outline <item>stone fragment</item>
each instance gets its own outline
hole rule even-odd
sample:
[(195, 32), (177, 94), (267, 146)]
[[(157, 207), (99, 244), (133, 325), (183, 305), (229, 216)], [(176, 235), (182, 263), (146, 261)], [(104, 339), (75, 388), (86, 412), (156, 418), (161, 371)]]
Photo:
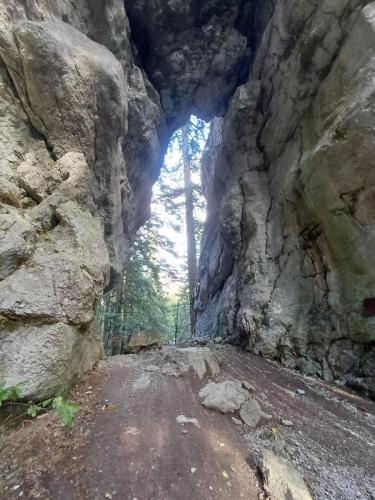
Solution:
[(162, 374), (168, 376), (179, 377), (183, 375), (176, 364), (167, 362), (168, 363), (163, 364), (161, 371)]
[(296, 470), (291, 462), (284, 458), (268, 450), (263, 450), (260, 466), (261, 472), (263, 476), (264, 488), (268, 495), (274, 500), (313, 500), (300, 473)]
[(281, 424), (288, 427), (292, 427), (293, 426), (293, 422), (289, 420), (285, 419), (282, 419), (281, 422)]
[(148, 388), (151, 382), (151, 376), (146, 373), (142, 373), (134, 382), (132, 385), (132, 390), (135, 391), (143, 391)]
[(145, 367), (145, 371), (148, 372), (152, 373), (156, 373), (160, 372), (160, 367), (156, 365), (149, 365)]
[(262, 418), (269, 418), (269, 416), (264, 413), (258, 401), (252, 398), (249, 398), (241, 405), (240, 409), (239, 414), (244, 423), (251, 428), (256, 428)]
[(242, 424), (241, 420), (237, 419), (236, 417), (232, 417), (232, 421), (233, 421), (235, 425), (240, 426), (242, 426)]
[(333, 381), (335, 382), (334, 383), (339, 386), (341, 387), (345, 386), (346, 383), (345, 380), (337, 379)]
[(144, 330), (130, 335), (126, 344), (124, 348), (124, 353), (128, 353), (131, 354), (136, 353), (142, 350), (149, 349), (160, 349), (163, 345), (163, 336), (159, 332), (153, 331), (148, 331)]
[(200, 390), (199, 395), (202, 405), (208, 408), (225, 413), (230, 413), (238, 410), (248, 397), (249, 393), (243, 388), (241, 382), (232, 380), (228, 380), (218, 383), (210, 382)]
[(176, 418), (177, 423), (184, 424), (191, 424), (198, 428), (200, 428), (200, 426), (199, 421), (195, 418), (191, 418), (187, 417), (184, 415), (178, 415)]
[(271, 446), (270, 450), (277, 455), (282, 457), (288, 459), (288, 454), (286, 448), (286, 442), (284, 438), (276, 428), (272, 428), (271, 430), (267, 429), (261, 432), (259, 436), (262, 440), (269, 441)]
[(5, 178), (3, 176), (0, 180), (0, 202), (13, 206), (18, 208), (22, 206), (25, 197), (25, 193), (19, 188), (19, 186)]

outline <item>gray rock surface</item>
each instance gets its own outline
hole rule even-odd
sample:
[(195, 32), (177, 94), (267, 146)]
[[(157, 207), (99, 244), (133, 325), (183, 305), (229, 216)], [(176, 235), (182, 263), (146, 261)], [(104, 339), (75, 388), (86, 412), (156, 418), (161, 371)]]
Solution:
[(313, 500), (300, 474), (288, 460), (268, 450), (264, 450), (260, 466), (263, 477), (265, 490), (272, 500)]
[(375, 186), (374, 170), (368, 166), (373, 149), (374, 106), (373, 53), (375, 46), (375, 2), (350, 1), (302, 3), (277, 1), (271, 17), (263, 32), (257, 32), (256, 48), (247, 82), (237, 88), (224, 119), (216, 119), (212, 125), (203, 165), (203, 181), (208, 204), (208, 218), (203, 238), (199, 277), (199, 289), (196, 300), (198, 335), (223, 336), (258, 354), (280, 361), (285, 365), (327, 379), (342, 378), (352, 385), (373, 393), (374, 370), (369, 368), (369, 361), (374, 355), (375, 318), (363, 316), (363, 300), (374, 296)]
[[(326, 379), (340, 379), (374, 394), (374, 317), (362, 315), (364, 299), (374, 297), (375, 183), (373, 167), (374, 90), (375, 3), (362, 0), (317, 0), (313, 2), (232, 0), (186, 1), (107, 0), (102, 2), (49, 0), (34, 2), (3, 1), (0, 18), (0, 374), (10, 384), (25, 376), (24, 396), (58, 392), (94, 361), (98, 349), (80, 350), (84, 337), (91, 345), (95, 309), (103, 289), (116, 283), (136, 231), (148, 216), (152, 186), (158, 175), (169, 137), (193, 113), (213, 122), (202, 174), (209, 212), (203, 240), (196, 307), (198, 335), (237, 342), (256, 353)], [(33, 371), (22, 354), (14, 359), (19, 331), (35, 354)], [(43, 363), (47, 352), (60, 357), (55, 367), (66, 366), (67, 379), (60, 384), (60, 372)], [(45, 334), (49, 340), (44, 350), (35, 348)]]
[(199, 395), (202, 405), (207, 408), (222, 412), (223, 413), (230, 413), (239, 410), (242, 404), (246, 401), (250, 394), (244, 389), (239, 381), (230, 380), (226, 380), (218, 383), (212, 382), (209, 383), (200, 390)]
[(13, 329), (2, 329), (2, 348), (0, 358), (0, 378), (6, 385), (21, 384), (20, 389), (31, 399), (42, 400), (47, 398), (52, 394), (64, 394), (70, 387), (72, 383), (77, 381), (97, 360), (100, 354), (100, 343), (94, 327), (89, 326), (79, 331), (75, 327), (62, 323), (39, 325), (36, 322), (35, 326), (24, 326), (20, 325)]
[[(93, 320), (95, 307), (104, 287), (108, 286), (109, 262), (111, 270), (111, 287), (115, 284), (135, 232), (148, 216), (152, 185), (157, 177), (169, 137), (193, 110), (209, 118), (223, 112), (238, 82), (240, 69), (248, 56), (247, 37), (234, 27), (242, 8), (239, 2), (222, 3), (213, 0), (200, 7), (191, 1), (184, 5), (179, 2), (157, 3), (110, 0), (103, 2), (50, 0), (30, 4), (4, 0), (0, 15), (0, 226), (1, 230), (0, 297), (1, 332), (0, 351), (6, 357), (10, 348), (10, 333), (28, 331), (31, 350), (36, 332), (59, 332), (69, 346), (70, 331), (83, 332)], [(2, 361), (0, 369), (7, 383), (17, 382), (21, 357), (15, 364)], [(30, 384), (24, 386), (24, 396), (38, 394), (34, 386), (35, 379), (30, 372)], [(49, 384), (50, 393), (62, 390), (61, 386)], [(43, 359), (35, 360), (39, 370), (43, 371)], [(56, 352), (60, 352), (60, 339), (56, 339)], [(47, 343), (53, 353), (53, 341)], [(81, 370), (71, 367), (71, 373)]]
[(248, 398), (241, 406), (239, 411), (239, 415), (245, 424), (252, 428), (256, 428), (262, 419), (263, 418), (269, 419), (271, 417), (265, 413), (262, 409), (259, 403), (256, 399), (252, 398)]
[[(209, 409), (215, 410), (225, 414), (239, 411), (239, 415), (244, 423), (251, 428), (256, 428), (262, 419), (268, 419), (272, 417), (265, 413), (257, 400), (251, 397), (249, 393), (238, 380), (226, 380), (218, 383), (210, 382), (200, 390), (199, 395), (202, 405)], [(233, 421), (237, 424), (241, 425), (241, 421), (233, 417)]]
[(191, 372), (196, 375), (201, 379), (205, 377), (215, 377), (219, 375), (220, 371), (221, 360), (217, 352), (207, 347), (194, 347), (178, 348), (166, 345), (157, 353), (151, 358), (150, 363), (144, 370), (149, 373), (159, 373), (163, 375), (177, 377), (182, 377)]

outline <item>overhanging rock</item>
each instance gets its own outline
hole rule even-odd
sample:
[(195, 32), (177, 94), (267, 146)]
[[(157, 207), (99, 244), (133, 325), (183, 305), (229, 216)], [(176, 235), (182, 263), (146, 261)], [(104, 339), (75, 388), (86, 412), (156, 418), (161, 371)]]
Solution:
[[(170, 135), (193, 113), (214, 121), (202, 172), (209, 213), (202, 245), (199, 291), (196, 302), (198, 334), (230, 339), (257, 353), (329, 379), (342, 378), (373, 393), (375, 324), (364, 305), (374, 297), (375, 179), (371, 162), (373, 157), (374, 99), (373, 64), (375, 3), (361, 0), (318, 0), (314, 2), (234, 0), (185, 1), (107, 0), (102, 2), (47, 0), (43, 5), (4, 0), (0, 17), (0, 259), (0, 378), (10, 384), (25, 378), (24, 395), (34, 397), (61, 392), (98, 358), (99, 344), (93, 329), (94, 310), (104, 287), (115, 284), (134, 234), (148, 216), (151, 194)], [(31, 370), (24, 344), (29, 345), (34, 357)], [(62, 381), (50, 360), (68, 375)]]

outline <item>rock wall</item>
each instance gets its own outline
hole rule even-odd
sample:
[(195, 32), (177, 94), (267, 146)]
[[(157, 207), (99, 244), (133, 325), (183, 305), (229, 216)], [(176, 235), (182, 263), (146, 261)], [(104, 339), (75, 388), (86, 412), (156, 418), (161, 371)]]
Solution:
[(224, 110), (238, 83), (240, 70), (248, 60), (248, 39), (233, 26), (241, 15), (241, 2), (212, 0), (201, 7), (197, 2), (159, 1), (85, 0), (3, 0), (0, 15), (0, 323), (0, 380), (8, 385), (22, 383), (23, 396), (38, 399), (63, 391), (99, 358), (100, 341), (95, 331), (94, 319), (95, 309), (104, 287), (114, 286), (127, 255), (127, 250), (136, 231), (148, 216), (152, 190), (170, 136), (193, 110), (210, 119)]
[(7, 384), (22, 382), (24, 395), (36, 399), (63, 391), (99, 358), (100, 344), (94, 325), (95, 309), (104, 287), (115, 285), (136, 230), (148, 217), (152, 185), (156, 181), (169, 137), (192, 112), (207, 120), (215, 119), (205, 160), (204, 175), (209, 214), (203, 245), (197, 301), (198, 335), (223, 336), (262, 354), (327, 378), (346, 376), (370, 390), (374, 382), (374, 322), (362, 316), (362, 299), (374, 297), (374, 178), (371, 170), (373, 115), (372, 50), (374, 46), (374, 3), (357, 0), (320, 0), (301, 2), (289, 0), (206, 0), (3, 0), (0, 18), (0, 379)]
[(203, 180), (209, 207), (208, 219), (203, 239), (198, 295), (196, 302), (199, 334), (225, 337), (256, 353), (279, 361), (286, 366), (330, 380), (339, 379), (373, 394), (375, 390), (375, 317), (364, 312), (364, 300), (375, 297), (375, 173), (371, 164), (374, 150), (375, 102), (374, 58), (375, 40), (375, 2), (335, 1), (296, 2), (290, 1), (276, 2), (272, 16), (258, 40), (247, 81), (236, 90), (225, 118), (214, 120), (203, 164)]

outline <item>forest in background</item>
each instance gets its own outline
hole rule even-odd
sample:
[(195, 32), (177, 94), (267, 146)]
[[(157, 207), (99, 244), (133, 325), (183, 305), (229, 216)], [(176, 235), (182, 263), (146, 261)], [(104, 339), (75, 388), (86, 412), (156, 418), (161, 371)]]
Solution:
[(124, 269), (122, 279), (118, 287), (103, 296), (97, 312), (97, 322), (102, 335), (106, 355), (114, 355), (122, 353), (126, 339), (130, 334), (144, 330), (158, 331), (164, 336), (165, 342), (177, 343), (189, 340), (194, 334), (195, 321), (193, 309), (193, 297), (197, 279), (197, 261), (205, 216), (206, 203), (202, 194), (200, 173), (202, 152), (208, 135), (209, 125), (193, 116), (186, 125), (175, 133), (171, 139), (159, 180), (154, 186), (151, 217), (138, 232), (130, 251), (130, 257)]

